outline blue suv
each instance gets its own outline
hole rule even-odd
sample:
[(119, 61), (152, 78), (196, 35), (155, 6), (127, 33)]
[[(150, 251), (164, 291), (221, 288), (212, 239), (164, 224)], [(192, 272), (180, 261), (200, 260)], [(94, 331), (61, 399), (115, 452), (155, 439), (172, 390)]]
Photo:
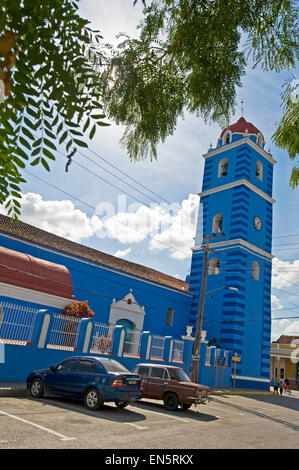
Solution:
[(132, 373), (121, 364), (113, 359), (83, 356), (85, 357), (72, 357), (65, 360), (56, 366), (52, 366), (48, 369), (38, 370), (31, 372), (27, 379), (27, 388), (33, 398), (40, 398), (46, 392), (75, 399), (83, 400), (86, 407), (91, 410), (99, 409), (106, 402), (114, 402), (118, 408), (125, 408), (130, 402), (136, 401), (142, 398), (142, 394), (141, 383), (139, 375)]

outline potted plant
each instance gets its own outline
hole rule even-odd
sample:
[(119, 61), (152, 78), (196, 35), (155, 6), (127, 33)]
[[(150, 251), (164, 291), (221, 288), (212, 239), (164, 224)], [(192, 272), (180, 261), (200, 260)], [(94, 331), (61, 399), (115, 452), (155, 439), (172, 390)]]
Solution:
[[(86, 301), (76, 301), (65, 306), (62, 312), (62, 316), (70, 317), (64, 322), (63, 329), (64, 341), (66, 346), (74, 347), (77, 332), (78, 324), (78, 320), (85, 318), (94, 318), (94, 313), (88, 305)], [(72, 322), (72, 318), (74, 319)]]

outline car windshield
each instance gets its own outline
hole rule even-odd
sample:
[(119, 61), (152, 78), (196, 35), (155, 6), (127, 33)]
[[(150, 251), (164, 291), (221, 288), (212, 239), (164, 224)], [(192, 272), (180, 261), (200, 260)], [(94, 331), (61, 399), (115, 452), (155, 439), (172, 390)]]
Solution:
[(114, 360), (105, 359), (101, 359), (101, 363), (108, 372), (115, 372), (130, 373), (130, 371), (128, 369), (118, 362)]
[(182, 382), (191, 382), (191, 381), (189, 377), (183, 369), (174, 369), (174, 373), (177, 380), (177, 381)]

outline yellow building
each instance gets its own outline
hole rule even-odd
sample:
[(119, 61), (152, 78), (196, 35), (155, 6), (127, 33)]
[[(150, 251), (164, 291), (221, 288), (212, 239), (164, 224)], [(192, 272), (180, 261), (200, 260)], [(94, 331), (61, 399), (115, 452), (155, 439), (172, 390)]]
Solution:
[(281, 335), (278, 340), (271, 343), (271, 365), (270, 369), (271, 377), (271, 382), (276, 376), (278, 380), (288, 378), (290, 385), (292, 389), (297, 389), (298, 385), (299, 373), (299, 336), (293, 336)]

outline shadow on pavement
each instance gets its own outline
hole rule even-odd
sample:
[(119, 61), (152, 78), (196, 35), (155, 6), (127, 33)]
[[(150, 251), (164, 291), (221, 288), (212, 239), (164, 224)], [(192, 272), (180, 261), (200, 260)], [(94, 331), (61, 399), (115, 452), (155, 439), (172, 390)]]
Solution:
[[(208, 422), (213, 421), (218, 419), (215, 415), (211, 415), (207, 413), (209, 411), (208, 408), (209, 405), (199, 405), (195, 408), (193, 407), (188, 410), (179, 409), (176, 411), (169, 411), (164, 408), (163, 404), (147, 401), (143, 399), (143, 400), (136, 402), (130, 406), (132, 406), (135, 408), (146, 411), (146, 410), (153, 411), (162, 415), (171, 416), (183, 419), (191, 419), (203, 422)], [(201, 409), (205, 412), (205, 413), (201, 413)]]
[(85, 408), (83, 402), (63, 397), (59, 397), (52, 395), (45, 395), (45, 397), (37, 399), (32, 398), (28, 395), (25, 397), (18, 397), (20, 400), (25, 399), (35, 402), (37, 402), (45, 406), (50, 406), (64, 410), (72, 411), (84, 415), (116, 422), (136, 423), (141, 422), (146, 420), (146, 416), (129, 408), (130, 409), (121, 409), (116, 407), (113, 403), (109, 404), (104, 404), (99, 410), (93, 411)]
[[(223, 403), (226, 407), (230, 407), (236, 410), (251, 414), (267, 420), (273, 422), (281, 424), (295, 431), (299, 431), (299, 425), (293, 423), (276, 417), (270, 416), (266, 412), (261, 412), (245, 406), (240, 405), (229, 402), (223, 400), (224, 397), (214, 398), (212, 399), (217, 403)], [(257, 401), (275, 405), (279, 404), (282, 405), (282, 400), (286, 397), (280, 398), (279, 396), (263, 395), (260, 396), (246, 395), (246, 398), (252, 399)], [(293, 399), (296, 404), (289, 402), (287, 407), (292, 409), (298, 411), (298, 406), (299, 402), (297, 399)], [(288, 397), (286, 398), (289, 400), (293, 400)], [(229, 397), (232, 399), (232, 396)]]

